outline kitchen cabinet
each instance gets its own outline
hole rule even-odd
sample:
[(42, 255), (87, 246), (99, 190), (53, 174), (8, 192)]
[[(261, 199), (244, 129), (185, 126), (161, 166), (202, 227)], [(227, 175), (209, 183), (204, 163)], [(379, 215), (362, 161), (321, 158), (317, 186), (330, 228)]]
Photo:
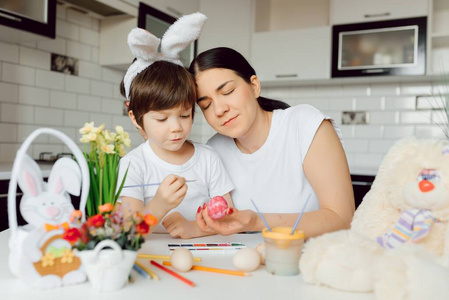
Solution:
[(199, 11), (208, 17), (202, 33), (198, 41), (198, 54), (206, 50), (217, 47), (228, 47), (234, 49), (242, 54), (245, 58), (249, 59), (250, 55), (250, 51), (251, 35), (253, 31), (254, 0), (200, 0), (199, 5)]
[(26, 4), (22, 1), (0, 1), (0, 40), (1, 40), (11, 43), (22, 43), (55, 38), (56, 26), (56, 0), (36, 0)]
[(309, 28), (294, 30), (261, 32), (253, 34), (251, 58), (251, 62), (256, 71), (261, 82), (291, 81), (315, 79), (330, 79), (331, 35), (331, 30), (329, 26)]
[(386, 20), (406, 18), (424, 16), (428, 15), (429, 0), (379, 0), (375, 1), (369, 0), (331, 0), (331, 24), (345, 24)]
[[(127, 37), (130, 31), (137, 26), (137, 16), (129, 15), (119, 17), (103, 19), (100, 24), (100, 38), (99, 61), (100, 65), (123, 71), (126, 71), (134, 58), (129, 49), (127, 42)], [(139, 0), (175, 18), (198, 11), (198, 0), (163, 0)], [(128, 0), (127, 3), (138, 7), (138, 1)]]
[(351, 179), (353, 187), (355, 204), (355, 208), (357, 209), (357, 208), (361, 203), (362, 202), (364, 197), (370, 189), (375, 178), (375, 176), (367, 175), (359, 175), (353, 174), (355, 175), (351, 175)]

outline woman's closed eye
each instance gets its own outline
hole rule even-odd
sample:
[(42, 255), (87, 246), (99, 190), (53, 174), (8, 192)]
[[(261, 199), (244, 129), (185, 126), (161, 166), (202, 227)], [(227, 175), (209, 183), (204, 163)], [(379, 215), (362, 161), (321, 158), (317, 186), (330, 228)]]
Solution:
[(201, 106), (200, 104), (200, 108), (203, 110), (205, 110), (210, 107), (211, 103), (212, 102), (207, 102), (209, 103), (204, 103), (203, 105), (203, 102)]
[(232, 94), (235, 89), (231, 89), (231, 90), (224, 93), (222, 94), (226, 96), (231, 94), (231, 92)]

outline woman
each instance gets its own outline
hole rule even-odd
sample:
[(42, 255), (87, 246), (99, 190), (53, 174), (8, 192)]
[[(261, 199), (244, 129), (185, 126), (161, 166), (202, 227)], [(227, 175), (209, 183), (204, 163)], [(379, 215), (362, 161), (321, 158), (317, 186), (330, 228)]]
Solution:
[(346, 157), (339, 138), (340, 132), (333, 121), (316, 109), (308, 105), (302, 105), (291, 107), (282, 102), (260, 97), (261, 86), (254, 70), (240, 53), (228, 48), (215, 48), (199, 54), (191, 64), (190, 71), (195, 77), (198, 87), (198, 103), (208, 123), (218, 132), (208, 142), (218, 153), (235, 186), (235, 190), (231, 193), (235, 208), (228, 208), (227, 217), (220, 220), (214, 220), (209, 217), (205, 206), (197, 211), (197, 224), (205, 231), (213, 230), (224, 235), (245, 231), (258, 231), (266, 227), (254, 210), (252, 199), (271, 227), (284, 226), (293, 226), (309, 195), (310, 199), (298, 227), (305, 232), (307, 238), (349, 227), (354, 211), (354, 197)]

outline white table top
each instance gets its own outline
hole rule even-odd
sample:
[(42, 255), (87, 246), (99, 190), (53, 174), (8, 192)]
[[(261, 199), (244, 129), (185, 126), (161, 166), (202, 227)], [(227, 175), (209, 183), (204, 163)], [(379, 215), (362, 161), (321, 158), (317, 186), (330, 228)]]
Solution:
[[(271, 275), (261, 266), (248, 277), (235, 276), (194, 270), (181, 274), (195, 283), (197, 287), (192, 287), (151, 265), (148, 260), (138, 259), (160, 277), (160, 281), (148, 280), (143, 278), (133, 271), (132, 272), (135, 282), (129, 283), (123, 288), (114, 292), (94, 292), (89, 282), (77, 285), (48, 290), (36, 290), (31, 288), (10, 273), (8, 266), (9, 248), (8, 249), (9, 229), (0, 233), (0, 257), (2, 262), (0, 266), (0, 298), (6, 300), (38, 299), (83, 300), (92, 299), (99, 300), (103, 299), (112, 300), (171, 299), (181, 300), (190, 299), (285, 299), (340, 299), (344, 300), (359, 299), (374, 299), (374, 295), (369, 293), (347, 293), (328, 288), (311, 285), (304, 282), (301, 275), (285, 277)], [(254, 234), (241, 234), (224, 237), (220, 236), (213, 236), (188, 240), (173, 239), (167, 234), (152, 234), (139, 252), (155, 254), (169, 254), (167, 243), (195, 242), (196, 243), (243, 242), (250, 247), (254, 247), (263, 241), (260, 233)], [(222, 268), (235, 269), (232, 264), (232, 254), (221, 254), (203, 253), (201, 265)]]

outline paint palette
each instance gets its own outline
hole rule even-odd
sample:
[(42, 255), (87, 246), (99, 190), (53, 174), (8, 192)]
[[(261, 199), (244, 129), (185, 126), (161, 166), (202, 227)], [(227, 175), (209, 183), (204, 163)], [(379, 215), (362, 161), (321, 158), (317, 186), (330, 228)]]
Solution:
[(178, 243), (168, 244), (169, 249), (170, 253), (175, 250), (179, 248), (185, 248), (189, 250), (193, 253), (193, 252), (197, 253), (199, 252), (203, 253), (208, 252), (206, 253), (223, 254), (232, 254), (236, 252), (241, 249), (245, 248), (247, 246), (241, 242), (231, 242), (229, 243)]

